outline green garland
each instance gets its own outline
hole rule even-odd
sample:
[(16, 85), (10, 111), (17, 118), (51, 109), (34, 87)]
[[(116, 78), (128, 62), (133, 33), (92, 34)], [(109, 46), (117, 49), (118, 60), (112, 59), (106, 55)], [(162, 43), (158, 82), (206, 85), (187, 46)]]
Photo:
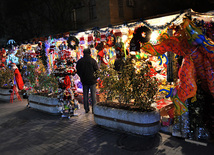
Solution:
[(14, 79), (14, 72), (8, 68), (4, 68), (0, 69), (0, 87), (3, 88), (9, 88), (12, 86), (10, 85), (11, 83)]

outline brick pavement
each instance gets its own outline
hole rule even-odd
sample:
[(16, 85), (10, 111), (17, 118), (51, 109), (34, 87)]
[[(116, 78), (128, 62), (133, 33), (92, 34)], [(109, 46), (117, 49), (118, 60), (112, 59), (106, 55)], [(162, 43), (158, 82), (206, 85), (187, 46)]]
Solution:
[(93, 119), (93, 114), (89, 113), (85, 115), (83, 108), (77, 111), (78, 115), (69, 119), (58, 116), (45, 113), (31, 109), (26, 107), (27, 103), (27, 99), (21, 102), (15, 99), (14, 103), (4, 102), (6, 101), (0, 101), (0, 154), (3, 155), (38, 155), (47, 154), (78, 155), (132, 155), (151, 155), (155, 154), (160, 155), (179, 155), (183, 154), (188, 155), (199, 155), (203, 154), (209, 155), (213, 154), (214, 148), (212, 143), (207, 146), (198, 145), (186, 142), (182, 139), (170, 136), (170, 135), (162, 133), (157, 134), (155, 137), (146, 137), (126, 134), (121, 132), (107, 129), (96, 125)]

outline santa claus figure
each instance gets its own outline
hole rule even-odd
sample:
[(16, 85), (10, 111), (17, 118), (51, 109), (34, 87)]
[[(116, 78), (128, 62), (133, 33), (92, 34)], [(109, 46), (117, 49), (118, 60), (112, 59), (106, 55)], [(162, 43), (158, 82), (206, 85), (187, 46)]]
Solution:
[(21, 75), (18, 68), (17, 67), (15, 63), (12, 63), (11, 66), (12, 71), (13, 70), (15, 75), (15, 79), (14, 83), (16, 83), (19, 90), (22, 90), (24, 87), (24, 83)]

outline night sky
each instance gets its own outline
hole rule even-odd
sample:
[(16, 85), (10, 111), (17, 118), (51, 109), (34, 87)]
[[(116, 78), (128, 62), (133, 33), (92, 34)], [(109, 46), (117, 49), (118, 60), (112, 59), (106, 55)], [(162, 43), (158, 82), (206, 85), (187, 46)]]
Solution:
[[(48, 35), (66, 32), (71, 30), (71, 21), (67, 20), (70, 18), (68, 13), (73, 6), (74, 8), (76, 3), (81, 2), (78, 0), (1, 0), (0, 3), (0, 44), (4, 41), (12, 38), (18, 42), (29, 40), (33, 38)], [(150, 9), (152, 13), (148, 13), (148, 17), (150, 15), (152, 16), (160, 14), (192, 8), (194, 11), (201, 12), (206, 12), (214, 9), (214, 0), (154, 0), (150, 1), (145, 1), (145, 5), (146, 3), (149, 11)], [(97, 4), (100, 1), (102, 4), (102, 0), (97, 0)]]

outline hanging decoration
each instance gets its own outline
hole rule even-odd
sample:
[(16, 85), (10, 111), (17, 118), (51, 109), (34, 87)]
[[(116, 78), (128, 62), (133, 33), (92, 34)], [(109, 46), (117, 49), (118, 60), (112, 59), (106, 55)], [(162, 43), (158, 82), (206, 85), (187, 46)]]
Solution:
[(44, 66), (46, 69), (48, 67), (47, 60), (48, 57), (47, 56), (45, 49), (45, 44), (43, 43), (44, 44), (40, 43), (38, 45), (38, 50), (37, 48), (38, 52), (36, 53), (39, 53), (39, 58), (41, 59)]
[[(213, 72), (214, 64), (214, 54), (206, 50), (213, 51), (214, 47), (206, 45), (206, 49), (204, 46), (198, 46), (198, 44), (189, 44), (190, 38), (185, 36), (186, 32), (187, 24), (184, 19), (184, 24), (180, 24), (186, 28), (180, 29), (176, 29), (176, 35), (170, 37), (165, 35), (161, 39), (160, 43), (156, 45), (153, 45), (149, 43), (143, 44), (141, 48), (145, 51), (153, 55), (158, 56), (163, 55), (166, 51), (171, 51), (180, 56), (184, 56), (183, 64), (180, 69), (179, 74), (180, 82), (173, 92), (174, 92), (172, 97), (175, 105), (176, 105), (177, 109), (181, 114), (185, 112), (187, 108), (185, 108), (185, 100), (196, 95), (197, 86), (196, 85), (196, 77), (203, 81), (203, 87), (205, 91), (209, 90), (212, 96), (214, 97), (214, 80), (213, 76), (214, 76)], [(192, 21), (191, 23), (191, 27), (195, 27), (195, 31), (196, 30), (200, 29), (196, 27)], [(197, 35), (191, 39), (197, 41), (198, 37), (202, 37)], [(187, 20), (189, 25), (190, 21)]]
[(1, 51), (0, 49), (0, 67), (4, 67), (5, 65), (4, 64), (6, 60), (6, 52), (4, 48), (3, 47)]
[(81, 45), (85, 44), (85, 40), (83, 35), (82, 37), (80, 37), (79, 45), (80, 44)]
[(102, 33), (100, 39), (101, 37), (101, 41), (106, 41), (106, 37), (105, 33)]
[(116, 38), (114, 34), (111, 32), (109, 33), (107, 33), (106, 38), (106, 42), (109, 47), (110, 47), (114, 46), (116, 42)]
[(104, 49), (104, 45), (102, 41), (101, 42), (100, 38), (95, 38), (95, 42), (94, 40), (95, 44), (94, 46), (96, 50), (97, 48), (98, 51), (102, 51)]
[(166, 55), (164, 54), (160, 56), (158, 56), (158, 58), (160, 61), (159, 65), (162, 65), (163, 61), (162, 59), (165, 58), (166, 60), (165, 64), (167, 65), (168, 63), (168, 59)]
[(100, 32), (101, 31), (97, 30), (97, 27), (96, 30), (92, 31), (95, 38), (100, 38), (101, 36)]
[(187, 18), (184, 18), (184, 20), (183, 27), (185, 31), (189, 38), (188, 39), (189, 42), (194, 45), (201, 45), (205, 48), (207, 52), (214, 54), (214, 51), (207, 48), (210, 47), (208, 46), (214, 47), (214, 43), (212, 42), (208, 39), (206, 37), (202, 31), (202, 29), (196, 26), (196, 24), (192, 23), (194, 22)]
[(79, 44), (79, 40), (74, 36), (69, 36), (68, 41), (67, 39), (68, 47), (71, 48), (72, 50), (76, 50), (76, 49)]
[(49, 54), (53, 54), (55, 50), (56, 46), (55, 47), (55, 43), (56, 42), (52, 41), (50, 46), (49, 53)]
[(94, 35), (90, 34), (88, 36), (88, 45), (92, 45), (93, 43), (93, 36)]
[(214, 22), (209, 22), (207, 23), (206, 23), (204, 27), (205, 27), (206, 30), (205, 35), (212, 40), (214, 40)]

